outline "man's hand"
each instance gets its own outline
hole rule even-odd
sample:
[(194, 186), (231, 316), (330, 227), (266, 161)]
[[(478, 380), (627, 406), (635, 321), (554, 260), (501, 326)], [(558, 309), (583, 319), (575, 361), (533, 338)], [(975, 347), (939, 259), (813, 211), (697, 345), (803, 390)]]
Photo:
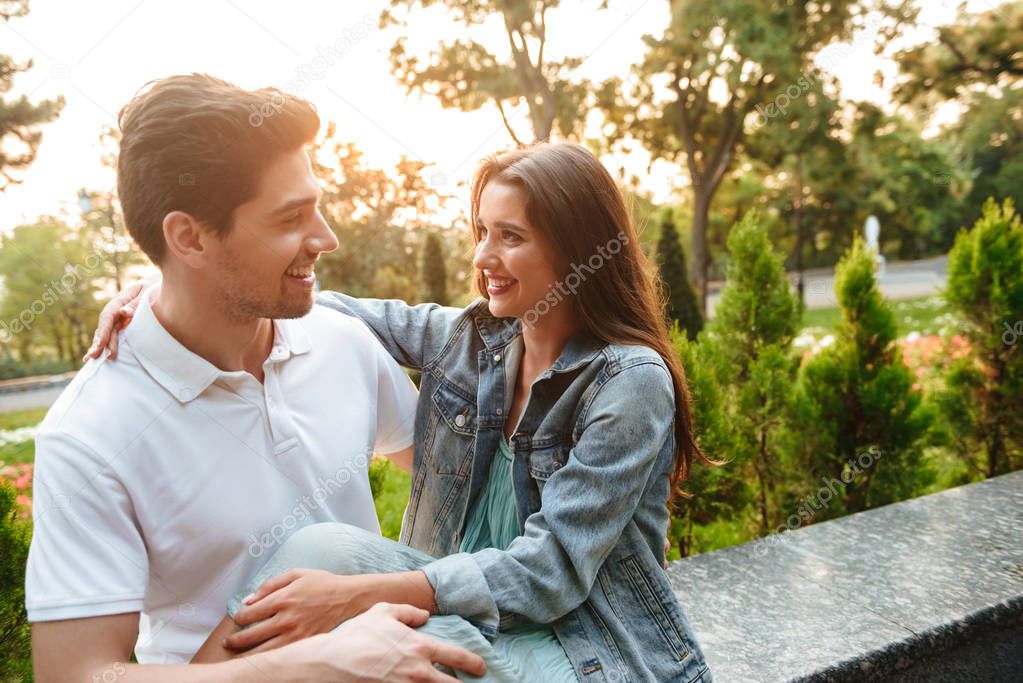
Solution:
[[(303, 671), (303, 677), (286, 680), (361, 682), (366, 683), (411, 683), (415, 682), (454, 683), (458, 680), (435, 669), (434, 663), (481, 677), (487, 669), (482, 658), (461, 648), (435, 640), (413, 630), (425, 623), (429, 616), (429, 612), (411, 606), (378, 603), (365, 613), (349, 621), (334, 632), (313, 637), (257, 657), (270, 659), (281, 666), (275, 670)], [(237, 664), (245, 660), (237, 660), (231, 664)]]

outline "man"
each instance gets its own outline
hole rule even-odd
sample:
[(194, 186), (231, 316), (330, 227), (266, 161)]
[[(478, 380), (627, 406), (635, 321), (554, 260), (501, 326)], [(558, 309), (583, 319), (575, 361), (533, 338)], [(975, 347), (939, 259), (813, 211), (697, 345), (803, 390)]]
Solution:
[[(223, 615), (228, 598), (293, 530), (315, 522), (341, 521), (379, 532), (367, 475), (369, 455), (382, 452), (410, 469), (415, 391), (407, 377), (360, 323), (313, 305), (314, 263), (338, 242), (318, 212), (319, 190), (305, 150), (319, 129), (319, 119), (309, 103), (274, 90), (246, 91), (210, 76), (192, 75), (163, 79), (122, 109), (118, 187), (128, 231), (162, 273), (162, 283), (144, 291), (131, 326), (121, 333), (119, 362), (100, 360), (87, 364), (48, 413), (37, 437), (35, 528), (27, 570), (26, 593), (37, 681), (106, 680), (112, 670), (119, 680), (230, 680), (245, 673), (280, 680), (350, 680), (339, 672), (390, 680), (453, 680), (432, 668), (434, 662), (481, 674), (484, 662), (466, 651), (431, 641), (407, 628), (424, 622), (426, 613), (408, 606), (378, 608), (364, 616), (361, 628), (344, 628), (320, 641), (221, 665), (184, 667)], [(139, 665), (125, 664), (133, 646)], [(253, 121), (252, 111), (271, 112)], [(281, 674), (291, 663), (299, 673)]]

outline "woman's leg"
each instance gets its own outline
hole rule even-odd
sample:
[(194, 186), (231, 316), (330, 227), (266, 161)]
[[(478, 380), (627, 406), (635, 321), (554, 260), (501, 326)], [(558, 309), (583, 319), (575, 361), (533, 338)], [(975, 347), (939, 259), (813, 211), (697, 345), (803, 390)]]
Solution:
[[(292, 569), (302, 568), (317, 569), (343, 575), (414, 571), (435, 559), (430, 555), (357, 527), (341, 523), (320, 523), (298, 530), (276, 551), (264, 567), (254, 576), (228, 602), (228, 613), (233, 617), (243, 607), (242, 598), (253, 592), (266, 580)], [(436, 639), (462, 647), (483, 657), (489, 669), (483, 679), (455, 672), (461, 680), (497, 683), (512, 683), (544, 680), (538, 668), (529, 657), (516, 657), (514, 662), (503, 654), (500, 637), (492, 644), (470, 623), (458, 616), (432, 616), (426, 624), (417, 630)]]

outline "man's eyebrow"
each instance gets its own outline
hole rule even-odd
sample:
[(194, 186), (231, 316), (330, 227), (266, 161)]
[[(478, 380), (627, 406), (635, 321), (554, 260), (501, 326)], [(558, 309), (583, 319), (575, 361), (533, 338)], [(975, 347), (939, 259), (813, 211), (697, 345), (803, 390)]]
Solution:
[(312, 204), (318, 203), (322, 193), (317, 193), (316, 195), (293, 199), (270, 211), (269, 215), (274, 216), (288, 212)]

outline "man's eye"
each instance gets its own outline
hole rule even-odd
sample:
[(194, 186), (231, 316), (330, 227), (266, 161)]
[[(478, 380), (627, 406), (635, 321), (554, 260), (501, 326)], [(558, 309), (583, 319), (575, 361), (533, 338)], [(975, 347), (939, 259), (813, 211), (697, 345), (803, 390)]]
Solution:
[(284, 218), (283, 221), (286, 224), (296, 224), (301, 216), (301, 212), (296, 212), (289, 215)]

